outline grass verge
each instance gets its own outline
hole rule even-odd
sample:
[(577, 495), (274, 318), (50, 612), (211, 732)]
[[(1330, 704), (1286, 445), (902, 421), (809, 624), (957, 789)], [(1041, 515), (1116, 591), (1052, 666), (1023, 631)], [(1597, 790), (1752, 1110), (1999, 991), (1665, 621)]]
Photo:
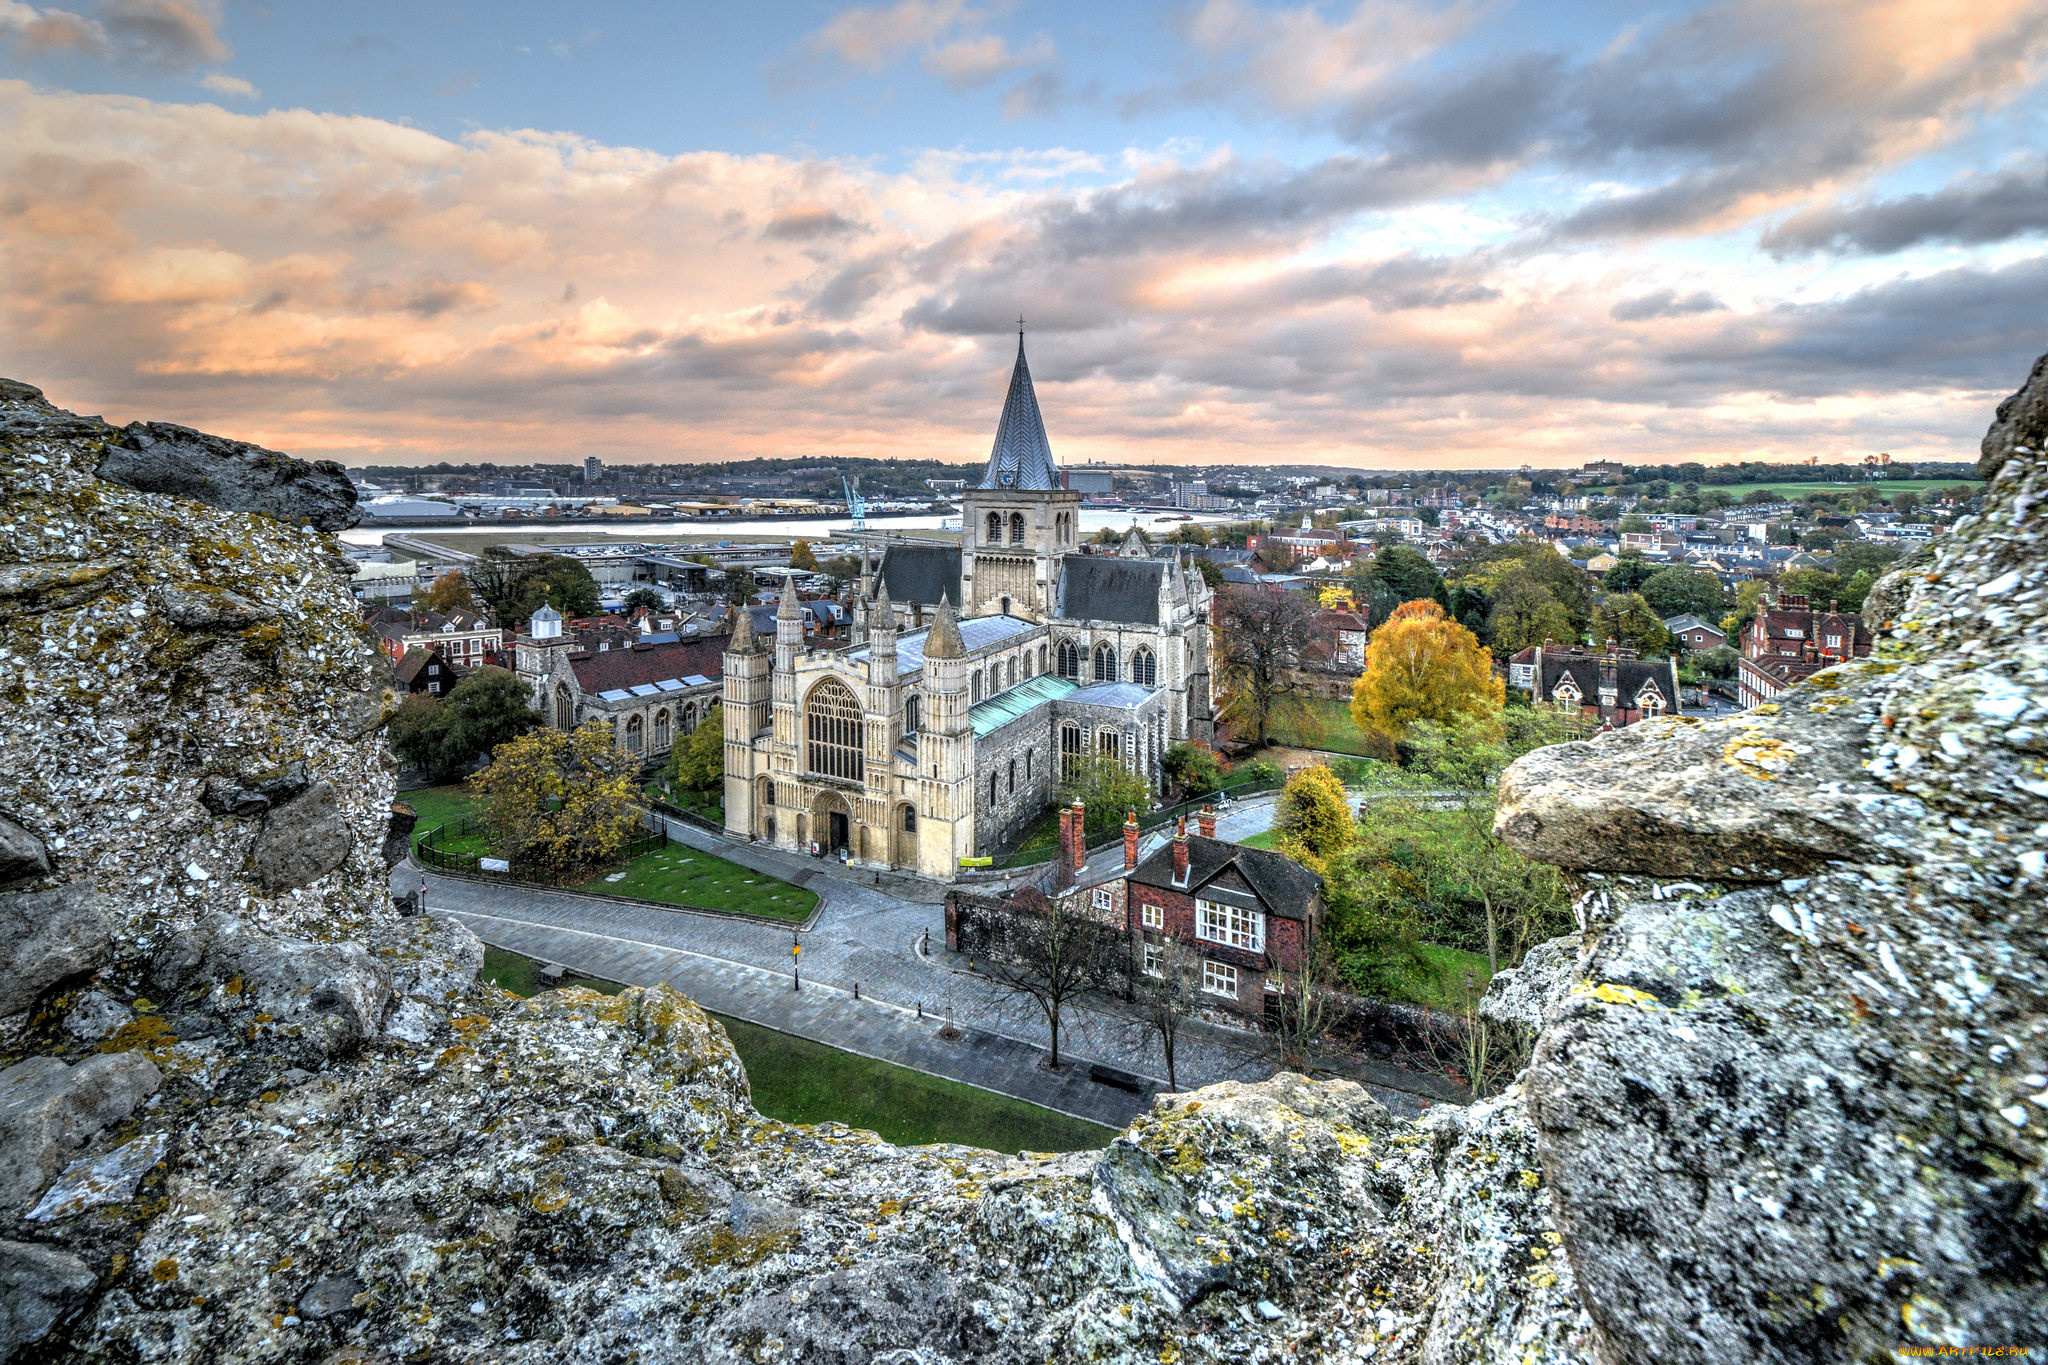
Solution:
[(1271, 727), (1268, 736), (1269, 743), (1291, 747), (1328, 750), (1343, 753), (1362, 755), (1367, 754), (1366, 737), (1356, 725), (1345, 702), (1319, 698), (1306, 701), (1303, 715), (1284, 718)]
[[(950, 1142), (1003, 1151), (1062, 1151), (1101, 1148), (1114, 1134), (1112, 1130), (1027, 1103), (717, 1014), (747, 1071), (756, 1109), (765, 1116), (793, 1123), (838, 1122), (872, 1131), (898, 1146)], [(538, 963), (522, 955), (487, 946), (483, 978), (520, 996), (532, 996), (541, 989)], [(618, 984), (566, 975), (559, 984), (617, 994)]]
[(681, 843), (671, 843), (630, 862), (625, 867), (590, 879), (574, 889), (666, 903), (738, 912), (787, 921), (805, 920), (817, 904), (818, 895)]

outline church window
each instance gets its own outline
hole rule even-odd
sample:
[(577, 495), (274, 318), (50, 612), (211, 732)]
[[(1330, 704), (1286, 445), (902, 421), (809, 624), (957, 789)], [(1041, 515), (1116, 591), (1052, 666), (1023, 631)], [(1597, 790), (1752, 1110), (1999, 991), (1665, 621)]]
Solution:
[(902, 825), (905, 832), (914, 832), (918, 826), (915, 807), (906, 805), (903, 809)]
[(1025, 519), (1021, 513), (1012, 513), (1010, 519), (1010, 539), (1013, 544), (1023, 544), (1025, 539)]
[(905, 706), (905, 732), (913, 734), (920, 731), (921, 697), (913, 693), (906, 697)]
[(1061, 727), (1061, 769), (1064, 776), (1071, 777), (1084, 755), (1082, 731), (1078, 725), (1068, 724)]
[(1034, 676), (1034, 657), (1028, 649), (1024, 656), (1024, 678), (1028, 679)]
[(809, 770), (822, 775), (855, 781), (863, 779), (863, 723), (860, 703), (849, 688), (835, 678), (826, 678), (811, 691), (806, 710)]
[(1118, 663), (1115, 647), (1106, 642), (1097, 643), (1093, 656), (1093, 677), (1096, 682), (1113, 682), (1117, 681)]
[(1026, 750), (1024, 757), (1025, 759), (1025, 777), (1028, 784), (1032, 777), (1033, 767), (1033, 756), (1031, 750)]
[(1016, 786), (1016, 761), (1013, 757), (1009, 762), (1008, 767), (1007, 792), (1014, 793)]
[(977, 670), (970, 678), (970, 695), (972, 703), (978, 703), (983, 698), (982, 674)]
[(636, 715), (628, 718), (625, 725), (625, 747), (629, 753), (637, 755), (642, 752), (644, 745), (644, 723), (640, 716)]
[[(1078, 681), (1081, 673), (1080, 651), (1072, 640), (1062, 640), (1058, 647), (1058, 672), (1060, 677)], [(568, 728), (566, 724), (561, 728)]]
[(1038, 670), (1041, 674), (1046, 671), (1047, 659), (1047, 646), (1041, 642), (1038, 648), (1037, 662)]
[(1130, 664), (1131, 681), (1147, 687), (1157, 687), (1157, 672), (1156, 657), (1150, 648), (1140, 648), (1132, 654)]
[(694, 732), (699, 722), (699, 716), (695, 703), (690, 703), (683, 707), (679, 717), (681, 733), (688, 734)]
[(669, 711), (665, 708), (656, 711), (653, 727), (653, 746), (657, 751), (669, 748), (671, 741), (671, 721)]
[(1116, 731), (1104, 729), (1097, 734), (1097, 747), (1099, 755), (1109, 758), (1118, 758), (1121, 750), (1121, 737)]
[(1017, 661), (1014, 656), (1007, 662), (1007, 685), (1014, 686), (1017, 682)]
[(990, 777), (990, 783), (989, 802), (992, 807), (996, 804), (999, 798), (1000, 773), (991, 772)]
[(558, 684), (555, 695), (555, 728), (566, 731), (574, 729), (574, 705), (567, 684)]
[(986, 541), (993, 545), (999, 545), (1001, 541), (1001, 521), (1000, 514), (992, 511), (987, 515), (986, 528)]
[(989, 672), (989, 681), (988, 694), (992, 697), (1003, 689), (1001, 666), (999, 662), (991, 665)]

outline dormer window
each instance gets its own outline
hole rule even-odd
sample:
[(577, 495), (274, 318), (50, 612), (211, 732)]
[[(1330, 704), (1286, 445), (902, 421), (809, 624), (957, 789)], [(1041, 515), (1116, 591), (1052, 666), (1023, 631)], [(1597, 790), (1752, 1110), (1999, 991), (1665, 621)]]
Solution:
[(1201, 940), (1216, 943), (1254, 953), (1264, 952), (1265, 915), (1261, 912), (1199, 898), (1196, 905), (1196, 937)]

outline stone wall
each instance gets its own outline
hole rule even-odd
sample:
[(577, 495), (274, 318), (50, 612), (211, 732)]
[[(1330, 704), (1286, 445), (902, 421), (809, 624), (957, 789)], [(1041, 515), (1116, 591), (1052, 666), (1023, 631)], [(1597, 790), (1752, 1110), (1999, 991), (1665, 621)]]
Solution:
[(378, 730), (394, 699), (355, 618), (327, 531), (353, 515), (323, 471), (195, 433), (150, 492), (97, 477), (111, 450), (155, 436), (61, 413), (24, 385), (0, 386), (0, 1033), (0, 1358), (79, 1361), (339, 1361), (1080, 1362), (1879, 1360), (1902, 1344), (2037, 1345), (2048, 1338), (2044, 1290), (2043, 822), (2048, 822), (2048, 469), (2041, 371), (1987, 441), (1987, 512), (1872, 592), (1879, 654), (1821, 675), (1772, 710), (1701, 724), (1665, 720), (1527, 757), (1505, 779), (1501, 826), (1517, 845), (1583, 876), (1582, 932), (1497, 979), (1485, 1010), (1536, 1039), (1530, 1071), (1498, 1098), (1398, 1124), (1356, 1086), (1286, 1077), (1167, 1098), (1102, 1151), (1053, 1156), (892, 1147), (867, 1133), (762, 1120), (719, 1025), (668, 989), (516, 999), (477, 985), (478, 944), (456, 924), (394, 914), (385, 886), (391, 766)]

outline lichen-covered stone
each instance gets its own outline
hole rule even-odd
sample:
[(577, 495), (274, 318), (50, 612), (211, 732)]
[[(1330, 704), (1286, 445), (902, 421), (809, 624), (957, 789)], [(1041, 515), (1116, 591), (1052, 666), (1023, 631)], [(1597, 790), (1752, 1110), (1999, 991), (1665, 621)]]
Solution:
[(93, 1056), (71, 1067), (54, 1057), (39, 1054), (0, 1072), (0, 1214), (18, 1212), (105, 1127), (127, 1117), (162, 1081), (157, 1067), (146, 1057), (133, 1053)]
[(0, 894), (0, 1019), (27, 1008), (49, 987), (96, 967), (106, 953), (113, 927), (108, 902), (88, 885), (74, 883), (46, 890)]
[(285, 522), (331, 532), (354, 525), (360, 518), (355, 492), (341, 466), (333, 461), (307, 462), (245, 442), (230, 440), (168, 423), (138, 421), (121, 432), (95, 471), (100, 478), (145, 492), (186, 498), (227, 510), (262, 514)]

